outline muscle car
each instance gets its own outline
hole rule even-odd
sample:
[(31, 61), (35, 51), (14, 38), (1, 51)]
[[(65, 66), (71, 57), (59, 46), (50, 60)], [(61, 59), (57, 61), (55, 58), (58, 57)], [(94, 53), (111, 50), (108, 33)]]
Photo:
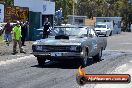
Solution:
[(51, 30), (49, 35), (48, 38), (44, 39), (36, 40), (33, 44), (32, 46), (33, 54), (36, 58), (37, 56), (38, 65), (42, 66), (44, 65), (46, 60), (48, 59), (49, 60), (67, 60), (76, 59), (81, 62), (81, 65), (85, 67), (87, 64), (87, 60), (88, 62), (89, 57), (93, 57), (94, 62), (95, 61), (101, 61), (102, 51), (105, 50), (107, 43), (107, 39), (104, 37), (98, 37), (95, 30), (87, 27), (68, 26), (56, 26)]

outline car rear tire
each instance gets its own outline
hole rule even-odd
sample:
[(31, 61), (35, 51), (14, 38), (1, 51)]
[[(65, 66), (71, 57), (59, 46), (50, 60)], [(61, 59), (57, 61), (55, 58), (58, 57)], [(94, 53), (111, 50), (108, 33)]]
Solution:
[(46, 59), (42, 57), (37, 57), (38, 65), (40, 66), (44, 66), (45, 64)]
[(102, 49), (100, 49), (99, 53), (97, 55), (93, 56), (93, 60), (94, 62), (98, 62), (101, 61), (102, 53)]
[(105, 35), (104, 33), (104, 36), (107, 37), (107, 30)]
[(81, 63), (82, 67), (86, 67), (87, 66), (88, 56), (88, 51), (86, 50), (82, 52), (84, 53), (83, 59), (82, 57), (81, 59)]

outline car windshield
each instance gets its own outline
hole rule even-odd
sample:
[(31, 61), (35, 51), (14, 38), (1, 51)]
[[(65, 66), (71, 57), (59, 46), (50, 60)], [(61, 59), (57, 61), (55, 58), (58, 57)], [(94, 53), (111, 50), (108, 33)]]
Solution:
[(51, 30), (50, 35), (51, 36), (63, 35), (74, 36), (78, 36), (87, 35), (87, 29), (82, 27), (55, 27)]
[(96, 28), (106, 28), (106, 25), (96, 25)]

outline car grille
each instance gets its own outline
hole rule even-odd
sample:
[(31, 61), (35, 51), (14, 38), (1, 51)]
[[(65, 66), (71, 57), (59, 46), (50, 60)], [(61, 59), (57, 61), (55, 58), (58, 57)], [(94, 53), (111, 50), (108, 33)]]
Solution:
[[(42, 50), (38, 50), (37, 51), (36, 46), (33, 46), (32, 48), (34, 52), (76, 52), (71, 50), (70, 51), (71, 46), (42, 46)], [(79, 49), (78, 48), (78, 50), (79, 50)]]
[(68, 46), (47, 46), (46, 48), (50, 51), (69, 51), (70, 49), (70, 47)]

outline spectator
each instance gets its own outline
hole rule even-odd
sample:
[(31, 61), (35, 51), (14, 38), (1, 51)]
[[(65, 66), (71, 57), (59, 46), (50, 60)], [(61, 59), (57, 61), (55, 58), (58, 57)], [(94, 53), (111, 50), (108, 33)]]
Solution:
[(22, 39), (21, 37), (22, 45), (23, 46), (25, 46), (25, 42), (27, 34), (28, 28), (28, 22), (27, 21), (24, 23), (22, 23), (21, 29)]
[(132, 31), (132, 21), (130, 25), (131, 33)]
[(48, 38), (49, 30), (49, 29), (51, 25), (49, 21), (48, 22), (48, 18), (47, 17), (44, 23), (43, 36), (44, 40), (46, 38)]
[(20, 22), (18, 20), (17, 23), (15, 27), (13, 29), (13, 54), (16, 54), (17, 53), (16, 49), (17, 47), (17, 43), (18, 43), (20, 51), (20, 53), (25, 53), (25, 52), (22, 47), (21, 40), (22, 35), (21, 34), (21, 29)]
[(12, 27), (10, 23), (11, 22), (7, 22), (7, 23), (4, 27), (4, 31), (5, 31), (4, 35), (4, 39), (7, 45), (9, 45), (9, 44), (12, 40), (12, 36), (11, 31), (12, 33)]
[(1, 25), (0, 26), (0, 37), (3, 33), (3, 29)]

